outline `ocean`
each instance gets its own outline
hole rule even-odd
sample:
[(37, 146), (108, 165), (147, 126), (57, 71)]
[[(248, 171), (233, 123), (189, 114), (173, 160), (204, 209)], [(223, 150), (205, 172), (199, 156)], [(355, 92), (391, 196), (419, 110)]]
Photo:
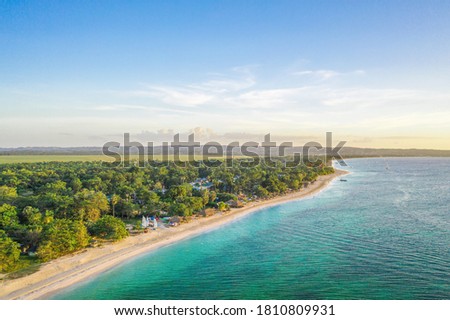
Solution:
[(450, 299), (450, 158), (377, 158), (348, 160), (346, 169), (352, 173), (342, 178), (348, 181), (335, 180), (325, 190), (311, 197), (263, 209), (217, 229), (130, 260), (96, 277), (66, 289), (50, 299), (287, 299)]

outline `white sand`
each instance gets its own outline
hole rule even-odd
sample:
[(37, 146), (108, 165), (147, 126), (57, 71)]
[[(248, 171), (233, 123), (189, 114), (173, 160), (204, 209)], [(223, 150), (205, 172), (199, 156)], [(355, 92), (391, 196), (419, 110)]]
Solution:
[(122, 241), (96, 248), (87, 248), (77, 253), (62, 257), (42, 265), (39, 271), (21, 278), (9, 280), (2, 280), (0, 288), (0, 299), (42, 299), (62, 289), (86, 279), (92, 277), (136, 256), (213, 229), (240, 218), (262, 208), (306, 197), (316, 193), (323, 189), (335, 178), (349, 172), (337, 170), (334, 174), (319, 177), (317, 181), (302, 190), (268, 200), (251, 203), (243, 208), (233, 209), (225, 214), (219, 214), (206, 218), (200, 218), (174, 228), (160, 229), (128, 238)]

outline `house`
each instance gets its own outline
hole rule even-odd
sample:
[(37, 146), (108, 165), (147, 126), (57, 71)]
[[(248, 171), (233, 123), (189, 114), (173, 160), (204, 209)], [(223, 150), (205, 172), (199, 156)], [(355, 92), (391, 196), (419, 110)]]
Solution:
[(174, 227), (178, 226), (181, 222), (181, 221), (180, 217), (176, 216), (174, 216), (169, 219), (169, 226)]
[(216, 211), (215, 209), (211, 208), (207, 208), (203, 210), (200, 213), (200, 215), (204, 217), (208, 217), (214, 215)]
[(199, 178), (192, 182), (190, 183), (195, 190), (203, 190), (211, 188), (213, 184), (208, 180), (205, 178)]
[(225, 203), (227, 204), (232, 208), (241, 208), (245, 205), (244, 204), (242, 201), (236, 200), (230, 200)]

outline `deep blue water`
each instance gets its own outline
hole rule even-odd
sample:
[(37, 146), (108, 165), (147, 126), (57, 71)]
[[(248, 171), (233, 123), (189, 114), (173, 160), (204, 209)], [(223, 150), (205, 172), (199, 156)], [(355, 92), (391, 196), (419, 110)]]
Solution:
[(112, 269), (93, 279), (70, 288), (52, 298), (57, 299), (450, 299), (450, 158), (388, 158), (384, 159), (356, 159), (348, 161), (352, 174), (346, 176), (347, 182), (335, 181), (328, 188), (312, 198), (292, 202), (261, 210), (221, 228), (142, 256)]

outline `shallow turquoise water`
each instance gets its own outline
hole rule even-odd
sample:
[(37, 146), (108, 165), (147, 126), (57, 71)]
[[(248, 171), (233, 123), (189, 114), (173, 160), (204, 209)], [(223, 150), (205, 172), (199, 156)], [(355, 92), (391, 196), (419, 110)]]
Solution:
[(221, 228), (135, 259), (119, 266), (93, 279), (70, 288), (52, 298), (57, 299), (450, 299), (450, 159), (417, 158), (359, 159), (347, 161), (353, 174), (346, 176), (347, 182), (335, 181), (329, 188), (312, 198), (288, 203), (259, 211)]

